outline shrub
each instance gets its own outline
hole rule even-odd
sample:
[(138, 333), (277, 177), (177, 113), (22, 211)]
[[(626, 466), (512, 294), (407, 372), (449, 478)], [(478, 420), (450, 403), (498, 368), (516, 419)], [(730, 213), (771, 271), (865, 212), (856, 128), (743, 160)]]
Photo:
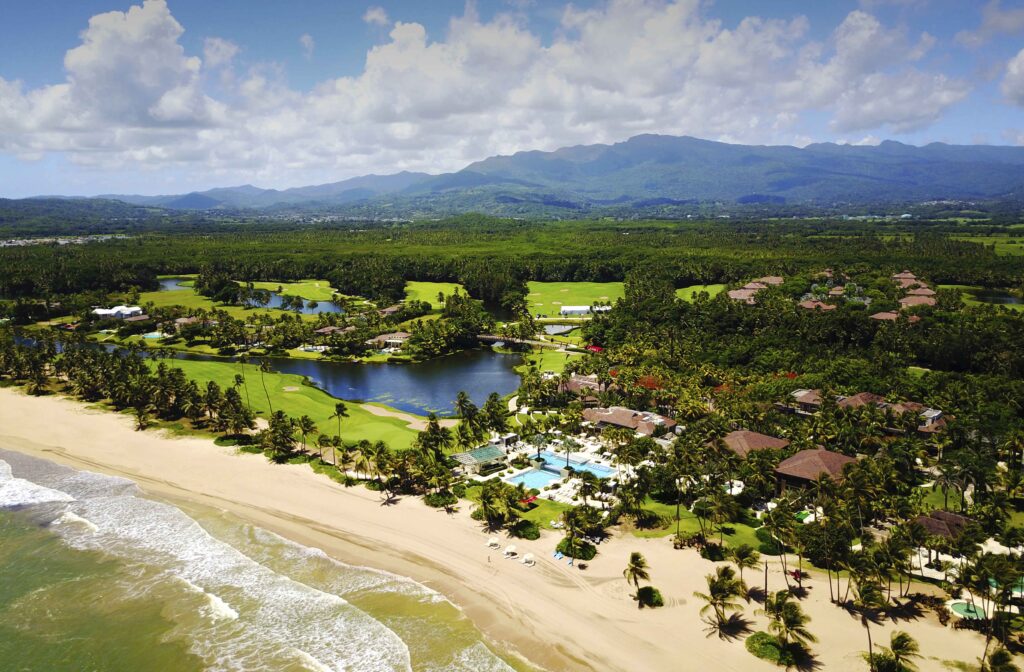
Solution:
[(766, 555), (780, 555), (782, 551), (780, 544), (772, 537), (763, 526), (755, 530), (755, 535), (760, 542), (759, 548), (759, 552)]
[(561, 540), (555, 549), (561, 552), (565, 555), (573, 558), (588, 561), (593, 559), (597, 553), (596, 547), (585, 541), (577, 539), (574, 544), (570, 547), (569, 538), (567, 537)]
[(424, 496), (424, 502), (429, 506), (436, 508), (442, 508), (447, 506), (451, 506), (457, 503), (458, 499), (452, 492), (442, 492), (438, 493), (431, 493)]
[(461, 483), (457, 483), (452, 487), (452, 491), (455, 496), (459, 498), (464, 498), (466, 495), (466, 488), (465, 484)]
[(652, 586), (643, 586), (638, 590), (637, 598), (641, 608), (646, 607), (654, 608), (664, 606), (664, 601), (660, 591)]
[(529, 520), (522, 519), (511, 529), (511, 533), (514, 537), (530, 540), (535, 540), (540, 538), (540, 530), (537, 524)]
[(477, 521), (483, 521), (485, 518), (484, 513), (482, 508), (474, 508), (471, 513), (471, 519)]
[(721, 561), (725, 559), (725, 549), (721, 544), (715, 543), (707, 543), (700, 549), (700, 555), (705, 559), (712, 561)]
[(783, 644), (775, 637), (766, 632), (760, 631), (749, 636), (745, 642), (745, 646), (750, 653), (759, 658), (787, 668), (805, 664), (808, 659), (808, 653), (801, 644), (791, 642), (788, 646)]

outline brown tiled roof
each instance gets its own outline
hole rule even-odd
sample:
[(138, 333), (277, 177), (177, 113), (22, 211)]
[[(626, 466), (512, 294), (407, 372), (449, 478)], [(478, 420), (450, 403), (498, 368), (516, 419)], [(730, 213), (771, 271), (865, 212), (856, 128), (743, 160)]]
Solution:
[(747, 430), (736, 430), (724, 436), (722, 440), (728, 448), (741, 457), (745, 458), (752, 452), (765, 449), (782, 449), (789, 445), (790, 441)]
[(741, 301), (751, 304), (755, 303), (754, 295), (757, 293), (757, 290), (747, 289), (738, 289), (736, 290), (730, 290), (727, 294), (730, 299)]
[(584, 409), (583, 414), (584, 420), (597, 424), (603, 424), (632, 429), (642, 434), (651, 435), (659, 426), (671, 429), (677, 425), (676, 421), (654, 413), (634, 410), (623, 407), (614, 406), (607, 408)]
[(330, 325), (315, 330), (314, 334), (327, 335), (335, 333), (347, 333), (355, 330), (355, 327), (351, 325), (344, 327)]
[(932, 297), (928, 296), (905, 296), (898, 301), (904, 307), (924, 305), (933, 306), (936, 304), (936, 300)]
[(597, 374), (590, 375), (572, 374), (569, 378), (563, 385), (563, 390), (577, 394), (586, 391), (600, 391), (601, 386)]
[(146, 321), (151, 319), (149, 315), (145, 314), (141, 314), (130, 317), (124, 319), (124, 322), (139, 322)]
[(767, 288), (766, 284), (757, 281), (753, 281), (746, 284), (742, 289), (745, 289), (759, 291)]
[(780, 463), (776, 469), (776, 474), (809, 481), (816, 480), (820, 475), (824, 474), (834, 478), (841, 475), (845, 465), (855, 462), (855, 459), (844, 455), (823, 449), (807, 449), (799, 452)]
[(916, 280), (916, 275), (908, 270), (903, 271), (895, 274), (891, 277), (895, 280), (909, 279)]
[(837, 286), (830, 289), (829, 294), (831, 296), (840, 296), (844, 295), (845, 291), (845, 286)]
[(900, 279), (896, 281), (899, 286), (900, 287), (905, 289), (917, 285), (918, 281), (915, 279), (903, 278), (905, 279)]
[[(899, 313), (892, 311), (884, 311), (882, 312), (876, 313), (870, 316), (871, 319), (882, 321), (896, 321), (899, 317)], [(915, 315), (909, 317), (908, 321), (912, 323), (920, 321), (920, 317)]]
[(922, 526), (930, 536), (939, 536), (949, 539), (956, 539), (972, 521), (967, 517), (951, 512), (940, 510), (934, 510), (929, 514), (919, 516), (912, 521)]
[(806, 300), (796, 304), (800, 307), (809, 310), (823, 310), (827, 311), (836, 309), (836, 306), (815, 300)]
[(933, 296), (937, 293), (935, 291), (927, 287), (918, 287), (909, 290), (907, 295), (916, 296)]
[(367, 343), (381, 344), (385, 343), (390, 340), (405, 340), (409, 338), (410, 334), (406, 332), (395, 332), (378, 335)]
[(779, 276), (765, 276), (760, 278), (756, 278), (753, 282), (774, 286), (784, 284), (784, 278)]
[(861, 392), (854, 395), (844, 398), (837, 403), (838, 407), (847, 409), (852, 408), (857, 408), (868, 405), (878, 405), (886, 400), (883, 396), (868, 392)]
[(383, 316), (387, 316), (392, 315), (398, 312), (403, 308), (402, 304), (395, 304), (377, 311)]

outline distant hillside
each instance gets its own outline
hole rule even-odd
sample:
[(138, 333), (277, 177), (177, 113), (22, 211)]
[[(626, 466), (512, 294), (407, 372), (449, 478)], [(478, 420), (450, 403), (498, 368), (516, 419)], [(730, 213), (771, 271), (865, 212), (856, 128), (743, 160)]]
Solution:
[(1019, 202), (1024, 194), (1024, 147), (929, 145), (920, 148), (888, 140), (877, 146), (814, 144), (805, 147), (736, 145), (685, 137), (641, 135), (620, 143), (567, 147), (552, 152), (530, 151), (484, 159), (454, 173), (432, 175), (405, 172), (386, 176), (370, 175), (334, 183), (283, 190), (261, 189), (249, 185), (181, 195), (156, 196), (107, 196), (132, 204), (187, 210), (256, 209), (275, 211), (323, 211), (359, 217), (408, 217), (444, 215), (473, 211), (502, 215), (575, 216), (675, 213), (702, 205), (833, 208), (887, 204), (909, 204), (935, 200)]

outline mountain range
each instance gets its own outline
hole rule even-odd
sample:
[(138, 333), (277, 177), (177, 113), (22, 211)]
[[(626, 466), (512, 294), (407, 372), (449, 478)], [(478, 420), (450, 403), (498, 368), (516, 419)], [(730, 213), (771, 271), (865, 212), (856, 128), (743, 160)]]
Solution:
[(506, 215), (527, 214), (579, 215), (611, 210), (667, 208), (705, 203), (813, 205), (822, 206), (922, 202), (932, 200), (1024, 200), (1024, 147), (933, 144), (918, 147), (888, 140), (874, 147), (820, 143), (800, 148), (789, 146), (752, 146), (709, 141), (685, 136), (641, 135), (619, 143), (574, 146), (551, 151), (525, 151), (475, 162), (456, 172), (434, 175), (406, 172), (389, 175), (369, 175), (326, 184), (281, 190), (259, 188), (249, 185), (165, 196), (110, 195), (98, 196), (135, 205), (180, 210), (326, 211), (371, 217), (447, 214), (472, 211)]

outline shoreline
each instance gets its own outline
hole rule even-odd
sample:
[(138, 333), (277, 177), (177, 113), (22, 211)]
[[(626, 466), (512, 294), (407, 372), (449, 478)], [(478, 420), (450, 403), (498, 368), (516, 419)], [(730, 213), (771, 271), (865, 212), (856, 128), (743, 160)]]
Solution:
[[(0, 446), (74, 467), (133, 479), (146, 494), (171, 501), (216, 507), (301, 544), (318, 547), (342, 562), (380, 569), (411, 578), (441, 593), (464, 613), (501, 655), (512, 653), (548, 670), (671, 670), (675, 669), (780, 670), (748, 654), (742, 643), (706, 636), (693, 591), (705, 589), (703, 578), (715, 566), (692, 551), (674, 551), (667, 539), (644, 539), (620, 533), (599, 547), (600, 553), (585, 572), (554, 561), (550, 555), (559, 536), (545, 531), (539, 541), (505, 540), (504, 534), (488, 535), (469, 516), (469, 505), (463, 502), (452, 516), (410, 497), (384, 507), (379, 494), (359, 486), (346, 488), (302, 465), (273, 465), (259, 455), (241, 454), (206, 439), (134, 431), (130, 418), (57, 397), (30, 397), (15, 388), (0, 388)], [(810, 628), (821, 640), (813, 647), (823, 670), (864, 670), (865, 634), (857, 619), (829, 603), (823, 578), (811, 576), (809, 597), (801, 604), (812, 618)], [(954, 632), (929, 615), (917, 621), (886, 622), (871, 629), (875, 642), (886, 644), (891, 630), (906, 630), (919, 641), (923, 655), (921, 669), (942, 669), (939, 660), (976, 660), (984, 645), (977, 633)], [(652, 582), (666, 597), (664, 609), (638, 611), (621, 572), (631, 551), (643, 552), (651, 568)], [(537, 556), (537, 566), (531, 569), (486, 548), (489, 535)], [(753, 604), (743, 607), (752, 631), (766, 629)], [(783, 588), (783, 576), (772, 560), (769, 588)], [(761, 573), (748, 573), (751, 585), (760, 585)]]

